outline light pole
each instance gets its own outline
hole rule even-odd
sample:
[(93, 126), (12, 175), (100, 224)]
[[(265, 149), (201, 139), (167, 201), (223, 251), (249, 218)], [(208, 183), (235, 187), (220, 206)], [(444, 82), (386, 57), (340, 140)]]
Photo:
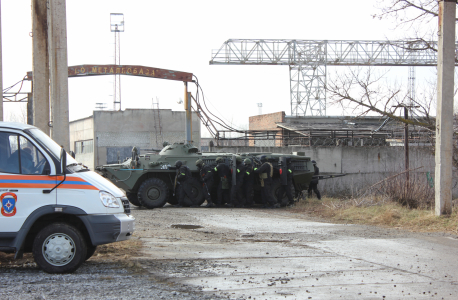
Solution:
[[(120, 33), (124, 31), (124, 15), (121, 13), (110, 13), (110, 28), (111, 32), (114, 32), (115, 43), (114, 44), (114, 65), (120, 65)], [(121, 87), (120, 74), (115, 74), (114, 87), (113, 110), (121, 110)]]

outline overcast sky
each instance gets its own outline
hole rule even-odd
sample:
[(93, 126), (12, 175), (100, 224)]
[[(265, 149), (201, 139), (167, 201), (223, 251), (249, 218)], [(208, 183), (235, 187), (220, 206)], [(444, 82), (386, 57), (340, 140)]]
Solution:
[[(394, 29), (392, 21), (373, 19), (372, 15), (377, 12), (374, 0), (329, 0), (325, 1), (307, 0), (260, 1), (254, 0), (235, 1), (197, 0), (193, 1), (117, 0), (67, 0), (68, 65), (93, 64), (114, 64), (114, 33), (110, 32), (110, 13), (124, 13), (125, 23), (125, 32), (121, 33), (121, 64), (140, 65), (193, 73), (197, 76), (213, 112), (239, 128), (248, 128), (248, 117), (258, 114), (257, 103), (263, 103), (262, 114), (283, 111), (290, 115), (289, 71), (287, 66), (233, 66), (209, 65), (212, 49), (218, 49), (228, 39), (243, 39), (370, 40), (396, 39), (404, 36)], [(31, 8), (29, 0), (2, 0), (3, 83), (4, 88), (22, 79), (32, 68)], [(183, 110), (183, 105), (177, 103), (184, 95), (183, 82), (128, 76), (122, 76), (122, 108), (152, 108), (152, 97), (159, 99), (161, 109)], [(97, 103), (105, 103), (110, 110), (113, 106), (113, 76), (94, 76), (69, 79), (70, 120), (90, 116)], [(9, 118), (13, 111), (19, 111), (20, 104), (5, 104), (5, 119)], [(342, 114), (337, 110), (328, 109), (328, 115)], [(400, 72), (407, 82), (407, 67)], [(431, 75), (433, 68), (428, 68)]]

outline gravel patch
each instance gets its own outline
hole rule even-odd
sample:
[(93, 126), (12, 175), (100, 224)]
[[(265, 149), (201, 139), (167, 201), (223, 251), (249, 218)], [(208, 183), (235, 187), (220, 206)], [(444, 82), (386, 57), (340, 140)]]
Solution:
[[(38, 269), (34, 263), (29, 263), (25, 266), (8, 267), (4, 266), (0, 267), (0, 294), (2, 300), (29, 299), (178, 299), (187, 299), (191, 300), (204, 299), (221, 299), (211, 295), (205, 295), (195, 288), (166, 281), (162, 277), (157, 277), (142, 271), (138, 264), (131, 266), (123, 266), (113, 262), (94, 262), (88, 261), (79, 268), (75, 273), (58, 275), (48, 274)], [(153, 261), (144, 261), (143, 263), (149, 265), (159, 265)]]

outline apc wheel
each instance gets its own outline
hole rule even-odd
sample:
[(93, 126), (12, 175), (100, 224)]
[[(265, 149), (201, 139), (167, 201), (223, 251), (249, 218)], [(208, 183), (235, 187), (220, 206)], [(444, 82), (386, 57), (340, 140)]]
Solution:
[(136, 206), (142, 206), (139, 200), (138, 199), (138, 195), (137, 193), (127, 192), (126, 191), (126, 195), (130, 203)]
[(87, 246), (87, 254), (85, 260), (87, 260), (93, 256), (97, 248), (97, 246), (94, 246), (90, 245), (92, 246)]
[[(178, 202), (177, 195), (173, 196), (174, 195), (169, 195), (169, 197), (167, 201), (167, 203), (172, 204), (170, 205), (174, 205), (178, 204)], [(169, 193), (172, 192), (173, 194), (173, 191), (169, 191)]]
[(167, 201), (169, 196), (169, 191), (166, 184), (161, 179), (155, 178), (151, 178), (144, 181), (141, 185), (138, 191), (138, 199), (141, 205), (149, 209), (163, 207)]
[[(289, 201), (287, 196), (285, 192), (280, 200), (279, 197), (279, 196), (281, 185), (281, 179), (279, 178), (277, 178), (273, 180), (272, 187), (272, 192), (275, 199), (277, 199), (277, 200), (280, 205), (281, 206), (287, 206)], [(294, 195), (295, 195), (295, 191), (294, 186), (293, 184), (291, 187), (291, 194)]]
[(72, 273), (86, 260), (87, 252), (86, 243), (83, 236), (78, 229), (70, 225), (63, 223), (54, 223), (47, 226), (40, 231), (35, 238), (33, 244), (33, 252), (34, 258), (38, 266), (47, 273)]
[(200, 206), (205, 200), (204, 193), (203, 195), (202, 185), (196, 178), (192, 177), (189, 181), (188, 183), (191, 187), (191, 190), (193, 195), (196, 200), (197, 203), (193, 203), (189, 197), (185, 195), (184, 202), (184, 206), (189, 206), (196, 205)]

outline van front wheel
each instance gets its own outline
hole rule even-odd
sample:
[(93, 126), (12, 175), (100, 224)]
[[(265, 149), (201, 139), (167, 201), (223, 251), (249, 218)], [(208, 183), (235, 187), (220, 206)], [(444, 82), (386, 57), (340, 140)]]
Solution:
[(63, 223), (53, 223), (43, 228), (37, 235), (34, 240), (33, 247), (33, 253), (35, 261), (39, 267), (48, 273), (72, 273), (84, 262), (87, 256), (87, 247), (83, 236), (78, 229), (70, 225)]

